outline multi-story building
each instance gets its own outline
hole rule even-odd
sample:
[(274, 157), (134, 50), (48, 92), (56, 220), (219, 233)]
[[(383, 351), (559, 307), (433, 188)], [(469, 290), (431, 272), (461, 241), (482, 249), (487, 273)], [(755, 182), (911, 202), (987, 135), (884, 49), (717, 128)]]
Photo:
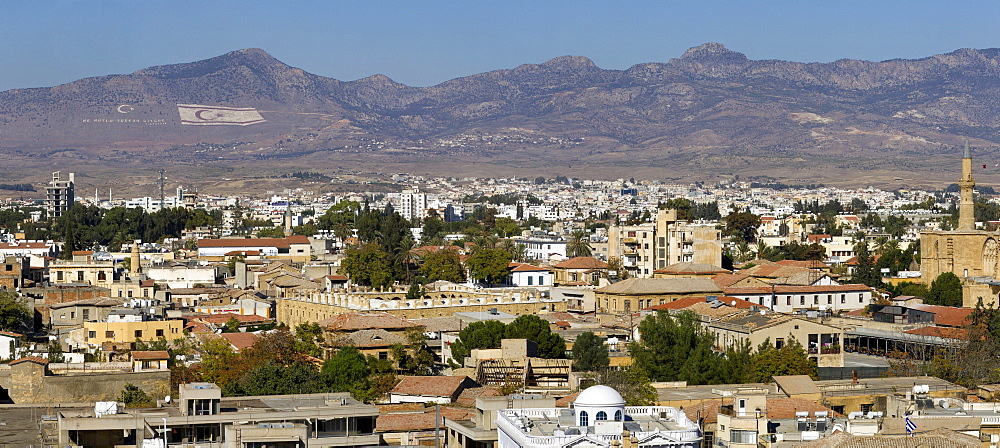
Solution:
[[(124, 409), (116, 406), (93, 408), (86, 410), (60, 410), (58, 417), (58, 446), (139, 446), (270, 447), (308, 447), (372, 446), (380, 444), (380, 436), (375, 433), (375, 422), (379, 412), (377, 407), (360, 403), (346, 393), (336, 393), (262, 396), (258, 397), (222, 397), (220, 387), (210, 383), (188, 383), (180, 386), (179, 396), (176, 401), (162, 407), (146, 409)], [(101, 418), (94, 418), (96, 409)]]
[(75, 198), (75, 190), (74, 173), (69, 173), (67, 178), (63, 178), (62, 173), (58, 171), (52, 174), (52, 179), (46, 187), (46, 199), (45, 204), (50, 218), (58, 218), (74, 204)]
[(607, 258), (614, 257), (620, 259), (630, 277), (652, 277), (655, 270), (681, 262), (689, 262), (719, 266), (722, 262), (722, 241), (721, 230), (716, 228), (716, 223), (696, 223), (677, 220), (676, 210), (662, 210), (657, 213), (656, 222), (630, 226), (612, 226), (608, 229)]
[(405, 189), (400, 193), (390, 193), (385, 196), (393, 206), (394, 210), (407, 220), (420, 219), (426, 215), (427, 207), (427, 198), (425, 193), (420, 193), (416, 187), (411, 189)]

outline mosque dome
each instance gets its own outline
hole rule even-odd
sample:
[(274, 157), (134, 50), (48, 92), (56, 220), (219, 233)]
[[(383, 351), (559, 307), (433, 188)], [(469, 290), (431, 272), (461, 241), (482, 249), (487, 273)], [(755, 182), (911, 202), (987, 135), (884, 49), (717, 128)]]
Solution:
[(575, 407), (585, 406), (589, 407), (593, 406), (600, 407), (617, 407), (626, 405), (625, 401), (619, 393), (614, 389), (610, 387), (602, 385), (596, 385), (588, 388), (581, 392), (573, 403)]

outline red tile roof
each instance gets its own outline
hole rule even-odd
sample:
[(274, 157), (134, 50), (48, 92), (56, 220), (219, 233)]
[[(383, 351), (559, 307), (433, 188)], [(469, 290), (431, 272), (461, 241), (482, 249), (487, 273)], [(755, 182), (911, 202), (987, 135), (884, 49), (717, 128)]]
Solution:
[(0, 335), (18, 338), (24, 336), (21, 334), (12, 332), (4, 331), (0, 331)]
[(974, 312), (974, 308), (963, 308), (942, 306), (923, 304), (912, 304), (907, 307), (914, 309), (927, 312), (934, 313), (935, 324), (944, 326), (955, 327), (961, 327), (969, 323), (969, 316)]
[(245, 324), (269, 322), (273, 319), (271, 319), (256, 315), (245, 315), (225, 313), (223, 314), (214, 314), (189, 316), (189, 319), (217, 325), (222, 325), (226, 323), (231, 319), (237, 320), (241, 325)]
[(40, 357), (34, 356), (26, 356), (10, 362), (9, 364), (11, 366), (25, 362), (31, 362), (42, 365), (46, 365), (49, 364), (49, 360)]
[(462, 375), (458, 376), (406, 376), (392, 389), (390, 393), (394, 394), (437, 397), (452, 397), (457, 395), (464, 386), (475, 384), (469, 377)]
[(169, 353), (163, 349), (159, 351), (132, 351), (131, 354), (133, 360), (164, 360), (169, 359)]
[(743, 274), (739, 274), (723, 273), (722, 274), (718, 274), (712, 277), (712, 279), (718, 286), (723, 287), (728, 287), (751, 276)]
[(799, 260), (782, 260), (777, 262), (777, 264), (785, 266), (790, 266), (806, 268), (811, 269), (825, 269), (830, 267), (821, 261), (817, 260), (807, 260), (803, 261)]
[(234, 333), (222, 333), (218, 335), (225, 339), (234, 347), (237, 352), (250, 347), (254, 345), (259, 339), (255, 334), (251, 333), (236, 332)]
[(609, 265), (606, 263), (594, 257), (575, 257), (555, 265), (554, 268), (565, 269), (608, 269)]
[(964, 340), (968, 338), (969, 331), (963, 328), (943, 327), (928, 326), (912, 330), (906, 331), (904, 333), (925, 336), (931, 336), (950, 339)]
[[(789, 419), (796, 418), (796, 412), (809, 411), (807, 412), (824, 411), (829, 412), (831, 416), (844, 417), (826, 407), (809, 400), (797, 398), (776, 397), (766, 399), (766, 409), (767, 417), (771, 419)], [(711, 399), (696, 404), (685, 406), (683, 410), (689, 419), (696, 420), (699, 416), (703, 418), (705, 423), (716, 423), (720, 406), (724, 404), (732, 404), (732, 400), (716, 399)]]
[(548, 272), (549, 269), (536, 266), (525, 263), (510, 263), (507, 269), (513, 272)]
[[(377, 417), (375, 430), (378, 432), (392, 432), (421, 431), (435, 429), (435, 410), (431, 409), (423, 413), (412, 413), (382, 414)], [(473, 418), (475, 413), (469, 410), (446, 407), (440, 408), (441, 414), (440, 426), (444, 429), (444, 419), (455, 420), (468, 420)]]
[[(695, 304), (707, 302), (707, 298), (703, 296), (701, 297), (686, 297), (667, 303), (651, 306), (650, 309), (657, 310), (683, 310)], [(716, 299), (726, 304), (725, 305), (743, 309), (749, 309), (755, 306), (759, 307), (759, 305), (745, 300), (726, 296), (721, 296)]]
[[(808, 286), (774, 285), (774, 292), (780, 294), (811, 293), (844, 292), (853, 292), (870, 291), (871, 288), (862, 284), (851, 284), (847, 285), (826, 285)], [(770, 294), (773, 288), (769, 286), (760, 286), (758, 287), (722, 287), (723, 291), (727, 294), (735, 295), (744, 294)]]

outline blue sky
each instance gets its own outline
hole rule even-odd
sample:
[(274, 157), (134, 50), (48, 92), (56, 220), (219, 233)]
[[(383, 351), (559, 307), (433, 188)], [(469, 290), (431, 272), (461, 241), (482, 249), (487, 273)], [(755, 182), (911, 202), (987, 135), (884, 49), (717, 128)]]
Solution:
[(561, 55), (586, 55), (602, 68), (622, 69), (638, 63), (666, 61), (680, 56), (686, 49), (707, 42), (719, 42), (754, 59), (779, 59), (806, 62), (826, 62), (844, 58), (875, 60), (924, 57), (961, 48), (1000, 48), (1000, 2), (992, 1), (689, 1), (483, 1), (475, 0), (453, 1), (157, 1), (24, 1), (0, 0), (0, 90), (57, 85), (90, 76), (131, 72), (148, 66), (194, 61), (249, 47), (261, 47), (283, 62), (320, 75), (351, 81), (379, 72), (408, 85), (432, 85), (457, 77), (546, 60)]

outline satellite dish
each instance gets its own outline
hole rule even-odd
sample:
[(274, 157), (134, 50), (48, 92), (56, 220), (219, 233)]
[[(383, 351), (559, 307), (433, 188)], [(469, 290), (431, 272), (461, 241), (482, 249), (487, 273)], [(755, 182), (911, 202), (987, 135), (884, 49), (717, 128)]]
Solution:
[(167, 395), (166, 397), (165, 395), (164, 402), (166, 403), (170, 403), (171, 399), (171, 396)]

